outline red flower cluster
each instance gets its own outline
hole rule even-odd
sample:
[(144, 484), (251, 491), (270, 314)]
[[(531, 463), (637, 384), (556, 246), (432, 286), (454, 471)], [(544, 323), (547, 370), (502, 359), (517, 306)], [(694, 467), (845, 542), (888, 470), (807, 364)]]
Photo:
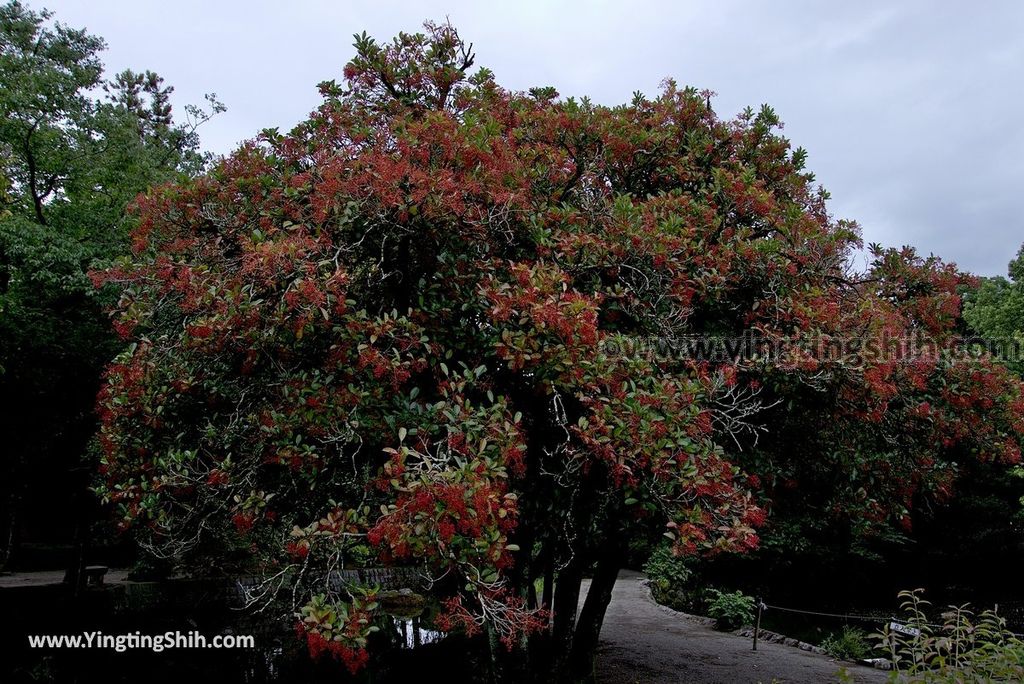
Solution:
[[(311, 657), (316, 660), (327, 654), (343, 663), (350, 672), (354, 674), (364, 667), (369, 662), (369, 655), (365, 649), (349, 647), (340, 641), (326, 640), (319, 632), (305, 632), (306, 643)], [(301, 631), (301, 622), (299, 626)]]

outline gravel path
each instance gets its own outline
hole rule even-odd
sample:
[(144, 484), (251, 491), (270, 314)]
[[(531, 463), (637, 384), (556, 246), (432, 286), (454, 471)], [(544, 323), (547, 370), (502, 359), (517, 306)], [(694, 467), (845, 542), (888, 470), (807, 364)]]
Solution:
[(757, 652), (751, 651), (751, 640), (728, 633), (717, 632), (693, 618), (656, 604), (641, 581), (645, 578), (639, 573), (623, 570), (619, 575), (602, 629), (597, 665), (598, 681), (609, 684), (781, 684), (836, 682), (839, 669), (844, 666), (858, 683), (886, 682), (886, 673), (871, 668), (840, 662), (792, 647), (769, 643), (759, 643)]

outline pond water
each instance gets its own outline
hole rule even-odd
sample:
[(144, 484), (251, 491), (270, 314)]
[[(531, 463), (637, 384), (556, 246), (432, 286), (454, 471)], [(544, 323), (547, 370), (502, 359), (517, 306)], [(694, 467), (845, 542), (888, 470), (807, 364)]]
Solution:
[(442, 632), (420, 626), (420, 617), (410, 618), (392, 617), (393, 625), (401, 636), (398, 642), (401, 647), (409, 649), (439, 642), (445, 636)]

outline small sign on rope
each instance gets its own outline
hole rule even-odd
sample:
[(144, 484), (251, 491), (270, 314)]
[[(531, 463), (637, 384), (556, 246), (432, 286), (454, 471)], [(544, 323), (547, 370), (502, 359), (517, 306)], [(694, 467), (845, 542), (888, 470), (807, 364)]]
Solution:
[(894, 621), (890, 621), (889, 626), (890, 631), (898, 633), (907, 636), (917, 637), (921, 634), (920, 629)]

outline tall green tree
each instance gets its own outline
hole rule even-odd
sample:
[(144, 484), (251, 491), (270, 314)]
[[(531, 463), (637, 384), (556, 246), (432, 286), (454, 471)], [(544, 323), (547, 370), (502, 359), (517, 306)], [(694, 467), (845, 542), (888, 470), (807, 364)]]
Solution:
[[(981, 279), (976, 288), (968, 290), (965, 297), (964, 318), (973, 333), (989, 341), (991, 347), (1002, 353), (1004, 364), (1018, 374), (1024, 376), (1024, 244), (1008, 264), (1007, 277), (998, 276)], [(1013, 522), (1020, 539), (1024, 520), (1024, 510), (1019, 509), (1004, 517)], [(1018, 467), (1013, 470), (1015, 495), (1019, 495), (1024, 479), (1024, 468)], [(1024, 508), (1024, 496), (1019, 496), (1019, 504)], [(1000, 481), (1006, 482), (1004, 474)]]
[(185, 124), (175, 124), (169, 99), (171, 91), (156, 73), (126, 71), (105, 82), (100, 54), (105, 46), (103, 39), (52, 21), (52, 14), (12, 1), (0, 7), (0, 164), (5, 187), (0, 216), (0, 401), (5, 407), (0, 423), (7, 439), (0, 467), (0, 566), (6, 564), (19, 528), (38, 536), (43, 529), (58, 536), (72, 534), (54, 501), (69, 501), (68, 492), (84, 489), (85, 473), (72, 474), (93, 429), (93, 404), (103, 362), (116, 348), (115, 339), (86, 274), (91, 266), (126, 252), (128, 226), (123, 211), (136, 195), (156, 185), (202, 171), (208, 158), (199, 152), (197, 127), (223, 108), (211, 95), (208, 110), (189, 106)]
[[(1005, 344), (1010, 352), (1014, 343), (1024, 347), (1024, 245), (1008, 265), (1008, 278), (1000, 276), (982, 279), (977, 288), (969, 290), (965, 299), (964, 317), (972, 331), (985, 338)], [(1008, 356), (1005, 360), (1008, 366), (1020, 374), (1024, 373), (1024, 361), (1016, 356)]]

